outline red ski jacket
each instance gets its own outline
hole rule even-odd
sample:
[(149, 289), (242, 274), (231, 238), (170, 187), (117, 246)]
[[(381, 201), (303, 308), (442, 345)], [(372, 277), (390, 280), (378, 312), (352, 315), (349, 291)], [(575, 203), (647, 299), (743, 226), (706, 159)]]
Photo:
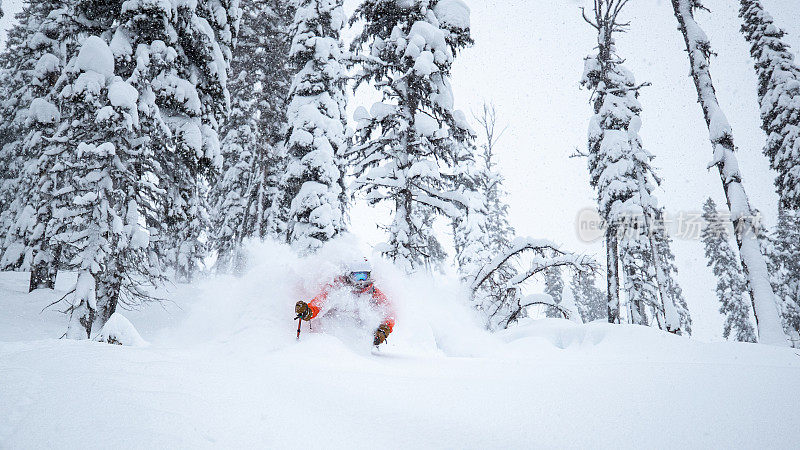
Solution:
[[(392, 305), (384, 293), (374, 286), (374, 283), (361, 290), (354, 291), (355, 294), (371, 294), (372, 300), (377, 308), (384, 312), (383, 324), (388, 326), (391, 333), (395, 324), (395, 313)], [(309, 308), (312, 312), (311, 320), (319, 314), (320, 310), (325, 303), (330, 292), (346, 285), (342, 280), (336, 280), (334, 283), (326, 285), (322, 292), (311, 300), (308, 304)]]

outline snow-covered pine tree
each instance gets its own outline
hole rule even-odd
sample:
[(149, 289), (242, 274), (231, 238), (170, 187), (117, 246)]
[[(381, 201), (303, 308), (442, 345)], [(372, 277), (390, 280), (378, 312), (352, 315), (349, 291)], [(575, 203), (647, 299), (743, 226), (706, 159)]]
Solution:
[(279, 193), (279, 181), (284, 171), (281, 153), (285, 122), (285, 106), (290, 80), (290, 73), (287, 60), (289, 47), (288, 30), (291, 9), (285, 0), (248, 0), (241, 3), (242, 17), (231, 63), (231, 76), (228, 84), (231, 95), (231, 113), (221, 129), (224, 165), (222, 178), (211, 186), (211, 195), (214, 206), (213, 220), (214, 224), (213, 244), (218, 253), (217, 270), (221, 272), (240, 272), (246, 264), (241, 244), (247, 238), (263, 238), (270, 233), (270, 212)]
[[(545, 285), (544, 293), (550, 296), (555, 304), (560, 305), (563, 297), (565, 287), (560, 267), (554, 266), (546, 269), (544, 273)], [(550, 317), (563, 317), (560, 313), (548, 310), (547, 314)]]
[(614, 35), (626, 31), (628, 25), (620, 22), (619, 15), (626, 1), (622, 0), (595, 0), (594, 5), (594, 18), (584, 18), (598, 33), (597, 54), (586, 58), (582, 85), (593, 92), (594, 115), (589, 126), (589, 166), (591, 183), (598, 193), (598, 208), (606, 226), (609, 322), (621, 321), (619, 291), (620, 278), (624, 279), (624, 290), (628, 308), (628, 320), (633, 323), (649, 324), (651, 315), (660, 326), (676, 333), (679, 328), (679, 318), (671, 297), (666, 294), (666, 273), (655, 238), (656, 218), (660, 212), (653, 191), (658, 181), (650, 165), (653, 156), (643, 148), (639, 135), (641, 106), (638, 100), (639, 90), (643, 85), (637, 85), (632, 73), (625, 68), (616, 52)]
[[(26, 208), (27, 200), (17, 195), (23, 192), (28, 193), (35, 182), (33, 171), (35, 156), (23, 148), (23, 137), (30, 126), (51, 127), (55, 117), (42, 124), (31, 120), (28, 126), (24, 126), (28, 107), (33, 99), (41, 96), (32, 81), (36, 73), (34, 69), (41, 56), (52, 49), (53, 45), (28, 45), (31, 39), (39, 30), (41, 23), (61, 3), (49, 1), (36, 4), (26, 4), (16, 18), (18, 22), (9, 30), (5, 47), (0, 56), (0, 62), (2, 66), (0, 90), (2, 97), (0, 104), (0, 222), (0, 270), (19, 269), (29, 270), (33, 254), (27, 251), (24, 238), (31, 222), (20, 221), (23, 210), (29, 218), (33, 217), (32, 208)], [(28, 188), (20, 190), (18, 186), (27, 181)]]
[(20, 23), (13, 29), (2, 59), (10, 77), (8, 91), (11, 100), (4, 102), (4, 112), (11, 113), (10, 123), (2, 126), (4, 135), (3, 160), (9, 163), (8, 177), (3, 184), (3, 198), (11, 194), (14, 198), (3, 213), (3, 258), (0, 264), (5, 268), (17, 268), (31, 271), (29, 286), (31, 290), (42, 287), (54, 288), (61, 247), (50, 241), (47, 226), (53, 215), (53, 197), (50, 167), (52, 160), (43, 157), (50, 137), (62, 127), (69, 126), (69, 122), (56, 107), (54, 87), (64, 65), (74, 52), (79, 38), (89, 22), (83, 23), (75, 19), (74, 13), (78, 7), (70, 2), (49, 0), (26, 5), (18, 17)]
[(751, 46), (750, 50), (758, 77), (758, 94), (763, 128), (768, 138), (763, 153), (769, 158), (771, 166), (778, 174), (775, 183), (783, 208), (800, 209), (800, 133), (796, 132), (800, 124), (800, 69), (794, 60), (794, 55), (783, 39), (785, 32), (776, 26), (770, 14), (765, 11), (760, 0), (741, 0), (740, 16), (743, 20), (742, 32)]
[(499, 129), (496, 106), (484, 103), (481, 112), (475, 117), (480, 127), (480, 134), (483, 141), (480, 146), (481, 150), (475, 158), (477, 163), (479, 191), (484, 193), (486, 205), (486, 226), (490, 241), (489, 249), (491, 254), (497, 254), (508, 249), (510, 242), (514, 239), (515, 231), (508, 220), (509, 207), (505, 200), (507, 193), (504, 188), (504, 177), (497, 168), (496, 155), (496, 146), (505, 131)]
[(388, 228), (389, 240), (380, 250), (408, 272), (439, 265), (445, 256), (431, 226), (438, 215), (458, 216), (465, 200), (451, 192), (447, 175), (467, 137), (469, 128), (453, 111), (453, 97), (449, 77), (455, 53), (472, 43), (469, 26), (469, 8), (460, 0), (363, 0), (357, 8), (351, 22), (364, 21), (364, 29), (353, 41), (353, 49), (362, 53), (368, 46), (368, 52), (360, 56), (361, 70), (357, 77), (357, 84), (372, 81), (381, 92), (383, 101), (373, 105), (369, 113), (362, 107), (357, 110), (355, 119), (359, 123), (352, 155), (357, 188), (366, 194), (367, 200), (372, 204), (383, 202), (393, 203), (393, 220)]
[(274, 8), (278, 12), (278, 4), (282, 4), (280, 8), (282, 20), (275, 23), (274, 28), (277, 32), (274, 41), (271, 45), (276, 48), (280, 47), (282, 51), (273, 68), (276, 72), (273, 78), (274, 87), (270, 91), (275, 93), (275, 104), (278, 108), (274, 122), (276, 135), (280, 137), (275, 140), (274, 165), (277, 169), (274, 179), (270, 179), (269, 186), (274, 186), (274, 196), (271, 208), (267, 215), (267, 235), (279, 240), (286, 240), (291, 206), (290, 200), (283, 195), (286, 189), (282, 184), (285, 172), (289, 162), (289, 157), (286, 145), (286, 137), (289, 124), (287, 122), (287, 110), (288, 98), (294, 74), (289, 58), (292, 42), (291, 30), (294, 19), (294, 1), (280, 0), (273, 0)]
[[(474, 116), (479, 124), (482, 142), (479, 150), (468, 144), (461, 149), (465, 153), (456, 159), (456, 187), (467, 200), (468, 205), (464, 215), (453, 219), (453, 223), (456, 258), (461, 276), (464, 281), (471, 281), (480, 269), (495, 256), (506, 251), (515, 232), (508, 222), (508, 207), (503, 198), (505, 194), (502, 187), (503, 177), (498, 171), (494, 159), (496, 145), (503, 132), (497, 128), (497, 114), (494, 105), (484, 104), (481, 114)], [(514, 274), (510, 267), (502, 266), (472, 296), (473, 305), (485, 315), (492, 304), (501, 304), (507, 294), (506, 283)]]
[(800, 348), (800, 215), (797, 211), (781, 208), (779, 211), (777, 227), (768, 239), (770, 262), (770, 271), (773, 287), (777, 296), (784, 329), (794, 347)]
[(773, 281), (773, 288), (778, 298), (784, 329), (796, 346), (800, 345), (798, 334), (800, 327), (800, 308), (798, 304), (798, 266), (791, 267), (800, 257), (800, 244), (791, 241), (800, 237), (796, 235), (798, 216), (797, 211), (800, 207), (800, 135), (796, 132), (800, 124), (800, 70), (788, 45), (783, 39), (785, 32), (776, 26), (773, 19), (759, 0), (741, 0), (740, 16), (743, 20), (742, 31), (751, 46), (751, 51), (759, 81), (758, 92), (763, 129), (768, 136), (764, 151), (778, 175), (775, 182), (781, 205), (778, 226), (770, 239), (773, 251), (770, 270)]
[[(222, 150), (225, 155), (225, 170), (220, 180), (212, 186), (211, 194), (215, 205), (213, 217), (214, 228), (212, 236), (214, 248), (217, 252), (216, 271), (220, 273), (241, 273), (244, 263), (244, 256), (242, 252), (242, 243), (245, 238), (253, 236), (259, 199), (256, 194), (263, 178), (263, 171), (259, 165), (261, 153), (258, 147), (260, 134), (254, 116), (242, 114), (252, 106), (234, 97), (232, 101), (233, 111), (224, 129), (225, 135), (222, 141)], [(231, 90), (236, 96), (235, 83), (232, 83)]]
[[(615, 31), (619, 32), (625, 29), (616, 25), (617, 15), (623, 4), (616, 2), (608, 2), (604, 0), (594, 0), (594, 21), (584, 16), (584, 20), (598, 31), (597, 55), (586, 58), (582, 85), (593, 90), (600, 86), (610, 87), (612, 70), (621, 61), (615, 54), (613, 37)], [(606, 229), (605, 233), (607, 268), (607, 299), (608, 321), (612, 323), (619, 323), (621, 319), (620, 285), (618, 235), (618, 224), (610, 220), (609, 211), (601, 204), (599, 210), (605, 222)], [(603, 121), (597, 116), (603, 108), (608, 89), (597, 91), (594, 97), (593, 109), (595, 114), (590, 123), (589, 152), (589, 168), (592, 186), (598, 189), (598, 200), (602, 203), (603, 197), (600, 192), (600, 179), (605, 165), (601, 156), (602, 131), (598, 133), (600, 125)], [(623, 128), (617, 123), (617, 129)]]
[(81, 126), (61, 127), (48, 142), (42, 159), (48, 161), (49, 173), (39, 189), (51, 191), (53, 214), (46, 228), (46, 239), (65, 249), (63, 268), (78, 271), (78, 280), (70, 295), (70, 321), (67, 336), (78, 339), (90, 337), (93, 331), (99, 331), (121, 302), (130, 306), (148, 298), (145, 288), (160, 279), (160, 267), (151, 247), (150, 232), (142, 225), (155, 217), (154, 204), (149, 201), (158, 195), (158, 187), (147, 177), (158, 169), (155, 156), (148, 146), (137, 145), (138, 137), (135, 132), (139, 125), (137, 102), (139, 95), (135, 88), (114, 74), (114, 57), (106, 42), (97, 36), (90, 36), (84, 40), (77, 55), (67, 65), (57, 85), (59, 93), (57, 101), (65, 117)]
[(471, 145), (464, 145), (456, 158), (454, 181), (456, 189), (465, 200), (466, 204), (462, 214), (452, 219), (455, 255), (455, 260), (462, 280), (467, 281), (474, 277), (484, 264), (494, 256), (490, 251), (491, 239), (487, 225), (487, 200), (483, 182), (486, 174), (482, 172), (476, 166), (474, 157), (476, 148)]
[(218, 128), (229, 107), (227, 79), (233, 37), (238, 26), (239, 10), (237, 0), (204, 0), (182, 3), (155, 2), (147, 0), (127, 0), (121, 4), (120, 22), (110, 43), (119, 67), (118, 72), (140, 92), (140, 109), (143, 113), (141, 134), (160, 159), (160, 171), (156, 175), (167, 193), (160, 201), (167, 230), (158, 236), (159, 245), (171, 249), (177, 277), (187, 279), (191, 277), (195, 266), (204, 252), (203, 238), (210, 227), (205, 193), (210, 177), (221, 167), (222, 159), (218, 137)]
[[(21, 122), (16, 116), (24, 106), (24, 98), (18, 94), (30, 88), (29, 76), (33, 71), (22, 69), (21, 61), (29, 62), (36, 59), (27, 57), (23, 53), (31, 52), (30, 46), (24, 45), (29, 37), (31, 5), (27, 5), (17, 16), (18, 21), (8, 32), (4, 50), (0, 54), (0, 258), (6, 250), (6, 236), (13, 224), (14, 215), (11, 209), (15, 199), (17, 182), (26, 158), (20, 151), (22, 129)], [(15, 252), (16, 256), (9, 257), (15, 262), (2, 264), (4, 269), (18, 267), (21, 253)]]
[[(464, 200), (462, 214), (452, 218), (452, 224), (454, 240), (455, 259), (462, 281), (469, 282), (478, 272), (495, 254), (491, 248), (494, 237), (489, 227), (489, 206), (488, 198), (490, 186), (489, 182), (492, 174), (486, 165), (480, 165), (479, 150), (474, 144), (474, 132), (470, 129), (462, 131), (466, 134), (456, 152), (452, 179), (455, 190)], [(459, 121), (466, 122), (460, 111), (455, 111)], [(496, 140), (491, 138), (483, 146), (493, 146)], [(472, 298), (478, 305), (483, 301), (478, 298)], [(490, 292), (481, 292), (479, 296), (488, 295)]]
[(663, 286), (663, 295), (667, 298), (663, 301), (667, 307), (674, 305), (675, 310), (671, 313), (677, 313), (677, 321), (679, 325), (678, 332), (682, 334), (691, 335), (692, 331), (692, 319), (682, 290), (677, 281), (678, 270), (675, 261), (675, 256), (671, 249), (672, 245), (672, 239), (667, 233), (664, 224), (663, 209), (660, 209), (654, 219), (654, 231), (652, 236), (659, 254), (662, 280)]
[(767, 265), (758, 241), (757, 226), (753, 212), (743, 185), (731, 127), (717, 100), (709, 68), (711, 52), (710, 41), (694, 18), (694, 10), (704, 8), (699, 0), (672, 0), (674, 12), (686, 44), (692, 75), (707, 126), (713, 151), (713, 159), (709, 166), (718, 168), (723, 188), (731, 215), (741, 262), (747, 282), (747, 289), (751, 298), (758, 331), (758, 342), (783, 346), (788, 346), (776, 304), (776, 297), (770, 284)]
[(593, 273), (577, 271), (573, 275), (570, 282), (570, 287), (573, 294), (575, 303), (584, 323), (602, 319), (607, 319), (606, 294), (595, 285), (595, 277)]
[(343, 202), (344, 156), (347, 149), (346, 126), (346, 96), (344, 91), (347, 79), (344, 50), (339, 36), (346, 19), (342, 6), (343, 0), (294, 0), (296, 4), (294, 21), (291, 32), (292, 38), (290, 60), (295, 71), (287, 113), (288, 130), (287, 139), (287, 167), (281, 184), (284, 188), (283, 195), (289, 209), (287, 240), (301, 255), (314, 252), (345, 228), (346, 206)]
[[(51, 12), (58, 9), (64, 3), (60, 1), (44, 1), (25, 4), (21, 12), (17, 14), (15, 23), (8, 32), (4, 50), (0, 54), (0, 113), (0, 212), (7, 217), (1, 223), (0, 233), (5, 232), (13, 221), (13, 217), (8, 218), (7, 213), (11, 213), (11, 205), (17, 196), (17, 181), (25, 162), (36, 159), (22, 149), (22, 139), (28, 127), (41, 124), (32, 121), (26, 128), (26, 110), (32, 100), (42, 96), (52, 84), (59, 74), (58, 59), (46, 58), (36, 70), (42, 55), (57, 53), (56, 35), (42, 33), (40, 29)], [(6, 248), (0, 248), (1, 253)], [(36, 42), (32, 39), (36, 35)], [(42, 80), (48, 83), (43, 85)]]
[(723, 335), (726, 339), (732, 336), (736, 340), (744, 342), (756, 342), (756, 334), (751, 319), (751, 309), (745, 298), (747, 294), (746, 280), (742, 273), (740, 264), (729, 242), (728, 228), (730, 224), (721, 218), (716, 208), (715, 202), (710, 198), (703, 205), (703, 217), (705, 224), (701, 234), (708, 266), (711, 267), (717, 279), (716, 294), (721, 304), (720, 311), (725, 317)]

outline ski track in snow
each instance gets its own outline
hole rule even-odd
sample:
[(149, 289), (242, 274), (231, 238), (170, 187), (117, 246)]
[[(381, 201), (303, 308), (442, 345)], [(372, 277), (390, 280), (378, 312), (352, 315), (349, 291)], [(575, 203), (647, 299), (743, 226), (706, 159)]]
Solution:
[(300, 342), (296, 341), (291, 311), (298, 294), (329, 267), (305, 274), (279, 250), (268, 248), (259, 266), (234, 283), (230, 277), (175, 287), (168, 295), (176, 303), (123, 312), (151, 345), (144, 347), (124, 347), (88, 341), (58, 340), (67, 319), (55, 310), (39, 311), (69, 287), (69, 275), (59, 278), (58, 291), (25, 293), (26, 273), (0, 273), (0, 293), (5, 309), (0, 322), (0, 448), (256, 448), (622, 448), (792, 448), (800, 438), (800, 356), (795, 351), (768, 346), (733, 343), (704, 343), (638, 326), (614, 326), (602, 323), (579, 325), (563, 320), (532, 320), (493, 336), (463, 318), (470, 312), (456, 304), (452, 288), (421, 279), (406, 280), (381, 265), (375, 271), (398, 308), (398, 324), (387, 345), (375, 351), (368, 342), (348, 341), (347, 337), (312, 333), (304, 323)]

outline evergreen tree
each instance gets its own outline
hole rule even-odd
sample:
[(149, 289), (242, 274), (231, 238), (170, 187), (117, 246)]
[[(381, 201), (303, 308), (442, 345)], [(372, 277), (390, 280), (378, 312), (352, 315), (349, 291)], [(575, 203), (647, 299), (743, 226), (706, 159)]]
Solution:
[(440, 215), (457, 216), (466, 201), (451, 191), (448, 169), (453, 166), (461, 148), (472, 138), (468, 127), (453, 110), (453, 99), (449, 76), (455, 53), (472, 42), (469, 31), (469, 10), (461, 0), (363, 0), (350, 21), (364, 21), (364, 29), (352, 43), (355, 50), (362, 51), (368, 46), (368, 53), (360, 57), (362, 68), (357, 77), (357, 84), (372, 81), (382, 94), (383, 101), (373, 105), (369, 114), (363, 107), (357, 110), (355, 119), (359, 123), (353, 153), (356, 187), (366, 193), (369, 203), (393, 202), (393, 221), (388, 228), (389, 240), (380, 250), (407, 271), (440, 265), (444, 258), (444, 252), (432, 229), (435, 218)]
[(8, 45), (1, 58), (8, 75), (7, 93), (10, 97), (4, 104), (3, 112), (7, 114), (0, 133), (4, 142), (2, 159), (7, 165), (0, 197), (6, 198), (2, 215), (3, 255), (0, 265), (5, 269), (13, 268), (31, 271), (30, 290), (42, 287), (54, 288), (56, 275), (62, 249), (48, 239), (47, 223), (53, 218), (53, 200), (51, 167), (52, 159), (45, 157), (48, 139), (61, 129), (70, 125), (68, 118), (63, 116), (57, 105), (55, 87), (64, 66), (74, 53), (79, 40), (91, 23), (88, 19), (82, 22), (75, 19), (75, 13), (80, 10), (81, 3), (49, 0), (26, 5), (18, 17), (19, 23), (10, 33)]
[(217, 131), (230, 105), (227, 78), (233, 38), (238, 26), (239, 8), (236, 0), (208, 0), (172, 5), (168, 3), (143, 0), (129, 0), (121, 4), (120, 22), (110, 43), (119, 67), (118, 73), (136, 88), (140, 95), (139, 110), (143, 112), (141, 134), (160, 159), (158, 177), (167, 193), (160, 200), (166, 228), (158, 237), (159, 245), (171, 250), (171, 261), (179, 278), (189, 279), (204, 251), (203, 240), (210, 224), (207, 208), (206, 185), (223, 163)]
[(343, 201), (344, 171), (343, 158), (347, 149), (345, 108), (346, 100), (344, 90), (347, 78), (343, 49), (339, 36), (345, 21), (341, 0), (297, 0), (296, 9), (291, 35), (290, 61), (296, 71), (290, 91), (290, 100), (287, 113), (289, 129), (287, 141), (288, 158), (286, 172), (282, 181), (283, 197), (288, 204), (289, 215), (287, 237), (292, 246), (302, 254), (314, 252), (345, 228), (346, 207)]
[[(35, 184), (37, 155), (23, 143), (32, 130), (52, 131), (55, 123), (60, 120), (60, 115), (54, 105), (49, 112), (40, 107), (41, 117), (30, 114), (29, 107), (33, 100), (47, 95), (50, 87), (60, 71), (56, 36), (42, 33), (40, 29), (50, 13), (62, 6), (62, 2), (48, 1), (26, 4), (21, 12), (16, 15), (17, 23), (9, 30), (4, 51), (0, 55), (2, 67), (0, 115), (0, 233), (1, 270), (17, 269), (29, 270), (34, 256), (32, 249), (27, 246), (27, 237), (34, 226), (35, 209), (28, 205), (31, 188)], [(44, 103), (43, 99), (36, 102), (43, 107), (51, 103)], [(33, 42), (33, 36), (37, 36), (37, 42)]]
[(570, 285), (575, 301), (578, 310), (584, 323), (602, 319), (607, 319), (606, 300), (606, 295), (602, 290), (596, 287), (594, 274), (590, 272), (581, 272), (579, 271), (574, 273), (570, 281)]
[(471, 146), (463, 146), (463, 153), (456, 158), (455, 168), (456, 172), (455, 177), (456, 189), (465, 200), (466, 205), (462, 214), (452, 219), (455, 253), (455, 258), (462, 280), (468, 280), (474, 277), (484, 264), (488, 262), (493, 256), (490, 249), (491, 239), (487, 225), (487, 209), (486, 192), (482, 183), (486, 175), (476, 167), (474, 157), (475, 149)]
[[(594, 97), (593, 109), (595, 114), (590, 123), (589, 152), (589, 161), (590, 183), (598, 192), (599, 211), (605, 223), (606, 229), (605, 233), (607, 264), (607, 294), (608, 322), (618, 324), (621, 320), (620, 310), (621, 304), (619, 291), (620, 285), (618, 235), (618, 224), (610, 217), (606, 197), (601, 191), (600, 180), (605, 167), (611, 161), (605, 162), (601, 155), (601, 146), (604, 132), (600, 125), (606, 122), (598, 115), (603, 109), (608, 92), (620, 88), (620, 77), (614, 70), (621, 61), (615, 54), (614, 39), (614, 32), (621, 32), (625, 28), (616, 24), (618, 8), (622, 7), (622, 3), (603, 0), (595, 0), (594, 5), (594, 19), (588, 19), (584, 12), (584, 20), (598, 31), (597, 55), (588, 57), (585, 61), (584, 73), (581, 82), (584, 87), (594, 90), (601, 85), (605, 88), (598, 91)], [(620, 132), (624, 125), (612, 122), (608, 124), (615, 127)], [(622, 185), (632, 191), (630, 183)], [(608, 116), (609, 108), (604, 109)]]
[(272, 85), (269, 91), (273, 93), (272, 103), (278, 108), (270, 124), (276, 134), (273, 166), (278, 169), (266, 184), (274, 190), (271, 208), (267, 215), (267, 235), (279, 240), (286, 240), (289, 227), (291, 200), (284, 195), (287, 187), (282, 183), (286, 180), (284, 176), (289, 164), (289, 156), (286, 141), (288, 126), (287, 106), (294, 73), (289, 59), (292, 43), (291, 30), (295, 15), (294, 11), (295, 1), (273, 0), (273, 10), (281, 12), (276, 17), (273, 28), (277, 31), (271, 46), (281, 48), (281, 54), (276, 54), (275, 61), (277, 65), (273, 65)]
[(800, 347), (800, 215), (797, 211), (781, 208), (779, 211), (778, 222), (774, 232), (767, 240), (770, 248), (770, 271), (773, 287), (778, 298), (778, 303), (783, 323), (784, 330), (791, 340), (794, 347)]
[(597, 54), (586, 58), (582, 85), (593, 92), (595, 113), (589, 125), (589, 167), (592, 185), (597, 190), (599, 211), (606, 224), (608, 275), (609, 322), (620, 322), (619, 271), (621, 266), (628, 309), (628, 320), (633, 323), (648, 324), (652, 315), (659, 325), (676, 333), (680, 325), (672, 297), (666, 295), (666, 272), (655, 237), (656, 219), (660, 211), (653, 193), (658, 180), (649, 164), (654, 157), (643, 148), (639, 135), (641, 106), (638, 100), (639, 90), (643, 85), (637, 85), (632, 73), (625, 68), (616, 52), (614, 35), (626, 31), (627, 25), (620, 22), (618, 15), (626, 2), (615, 0), (596, 0), (593, 18), (583, 17), (598, 33)]
[[(62, 62), (59, 57), (57, 34), (52, 33), (52, 27), (44, 25), (50, 13), (64, 6), (62, 1), (44, 1), (25, 4), (21, 12), (17, 14), (15, 23), (8, 32), (4, 50), (0, 55), (0, 92), (2, 96), (0, 103), (0, 167), (0, 213), (8, 213), (17, 193), (16, 184), (24, 163), (35, 158), (22, 148), (22, 139), (27, 129), (52, 126), (53, 120), (45, 120), (45, 124), (39, 123), (36, 117), (29, 117), (27, 109), (33, 99), (46, 95), (60, 73)], [(9, 219), (2, 221), (5, 229), (9, 226)]]
[(797, 130), (800, 125), (800, 70), (788, 45), (783, 40), (785, 33), (775, 25), (772, 17), (764, 9), (760, 0), (740, 0), (741, 7), (740, 14), (743, 20), (742, 31), (751, 46), (751, 54), (755, 63), (755, 69), (758, 76), (758, 93), (763, 129), (768, 137), (764, 152), (769, 159), (771, 166), (778, 174), (775, 183), (783, 208), (800, 209), (800, 134)]
[[(471, 280), (478, 272), (496, 253), (492, 253), (493, 230), (489, 230), (489, 204), (488, 200), (491, 188), (488, 183), (492, 174), (486, 165), (481, 165), (478, 160), (480, 155), (471, 137), (457, 150), (454, 165), (454, 173), (453, 178), (455, 189), (464, 200), (462, 214), (452, 218), (455, 253), (455, 261), (463, 281)], [(483, 146), (493, 146), (495, 142), (492, 136), (488, 136), (488, 140)], [(459, 120), (466, 121), (457, 110), (454, 114), (459, 115)], [(485, 291), (482, 295), (489, 294)]]
[(231, 95), (231, 114), (222, 129), (222, 149), (224, 156), (223, 177), (211, 186), (211, 194), (214, 207), (214, 246), (218, 252), (217, 270), (221, 272), (241, 271), (245, 262), (241, 244), (247, 238), (263, 238), (272, 233), (270, 214), (279, 195), (279, 181), (283, 172), (282, 145), (285, 117), (285, 106), (290, 80), (288, 65), (288, 26), (291, 9), (284, 0), (248, 0), (242, 3), (242, 15), (239, 32), (231, 61), (231, 77), (229, 84)]
[(663, 221), (663, 210), (660, 210), (654, 219), (656, 224), (654, 228), (653, 238), (655, 242), (659, 254), (657, 256), (660, 260), (660, 267), (662, 268), (663, 294), (667, 297), (664, 301), (665, 306), (674, 305), (677, 316), (678, 330), (684, 334), (691, 335), (692, 331), (692, 319), (682, 290), (676, 280), (678, 271), (675, 261), (675, 256), (671, 249), (672, 239), (666, 232)]
[(156, 218), (150, 199), (158, 195), (157, 188), (148, 178), (156, 169), (156, 159), (150, 148), (135, 145), (139, 118), (137, 107), (138, 93), (135, 88), (114, 74), (114, 57), (106, 42), (95, 35), (85, 39), (77, 56), (69, 62), (59, 83), (59, 103), (64, 114), (74, 123), (81, 123), (82, 127), (64, 127), (52, 138), (43, 158), (51, 161), (49, 174), (39, 189), (51, 191), (54, 212), (46, 228), (46, 239), (67, 249), (63, 267), (78, 272), (78, 280), (70, 295), (71, 317), (67, 337), (86, 338), (99, 331), (121, 303), (132, 306), (149, 297), (145, 289), (161, 279), (160, 268), (150, 240), (150, 231), (141, 225)]
[(699, 0), (672, 0), (674, 12), (686, 44), (692, 75), (707, 126), (713, 151), (713, 160), (708, 167), (717, 166), (734, 227), (741, 265), (747, 280), (747, 289), (750, 296), (757, 325), (759, 342), (768, 344), (784, 346), (788, 345), (775, 302), (775, 295), (769, 282), (769, 275), (767, 265), (758, 241), (755, 217), (743, 185), (734, 143), (732, 129), (720, 107), (713, 85), (708, 62), (712, 53), (709, 40), (694, 18), (694, 10), (704, 8)]
[[(561, 305), (564, 293), (564, 282), (560, 268), (556, 266), (557, 267), (550, 267), (544, 271), (545, 285), (544, 293), (551, 296), (555, 305)], [(562, 317), (561, 314), (557, 314), (557, 311), (547, 310), (548, 317)]]
[(800, 126), (800, 70), (788, 45), (783, 39), (786, 33), (775, 25), (773, 19), (758, 0), (741, 0), (740, 16), (743, 20), (742, 31), (751, 46), (751, 51), (759, 81), (758, 92), (763, 129), (768, 136), (764, 151), (778, 175), (775, 182), (781, 205), (778, 227), (771, 239), (774, 246), (770, 270), (774, 282), (773, 288), (777, 296), (785, 331), (797, 347), (800, 321), (800, 310), (798, 300), (797, 266), (792, 263), (800, 257), (800, 248), (791, 240), (799, 237), (791, 234), (797, 230), (797, 209), (800, 209), (800, 138), (797, 131)]
[(747, 286), (738, 261), (729, 243), (728, 224), (722, 219), (717, 211), (715, 203), (710, 197), (703, 206), (703, 219), (706, 221), (701, 234), (708, 266), (711, 267), (717, 279), (716, 294), (721, 304), (720, 311), (725, 317), (723, 336), (727, 339), (732, 335), (734, 339), (744, 342), (756, 342), (756, 334), (750, 318), (751, 312), (750, 307), (745, 299)]
[(476, 117), (483, 140), (480, 151), (476, 158), (478, 170), (478, 191), (483, 193), (485, 200), (485, 210), (486, 226), (490, 241), (489, 246), (490, 253), (496, 254), (507, 250), (515, 234), (515, 230), (508, 221), (509, 207), (505, 200), (507, 193), (504, 188), (504, 178), (497, 167), (497, 163), (495, 159), (497, 143), (503, 134), (504, 130), (498, 130), (497, 115), (496, 108), (492, 105), (484, 104), (480, 115)]
[[(469, 282), (495, 256), (508, 250), (514, 231), (508, 222), (508, 207), (502, 198), (505, 194), (502, 187), (503, 177), (497, 170), (494, 158), (496, 145), (503, 132), (497, 130), (497, 115), (494, 106), (484, 104), (481, 114), (476, 116), (483, 142), (478, 150), (470, 146), (463, 146), (463, 154), (456, 162), (456, 183), (460, 192), (468, 202), (465, 214), (453, 220), (456, 260), (463, 280)], [(474, 306), (484, 314), (491, 309), (491, 305), (503, 304), (507, 294), (506, 284), (514, 274), (510, 267), (504, 265), (482, 284), (482, 288), (473, 292), (472, 301)]]

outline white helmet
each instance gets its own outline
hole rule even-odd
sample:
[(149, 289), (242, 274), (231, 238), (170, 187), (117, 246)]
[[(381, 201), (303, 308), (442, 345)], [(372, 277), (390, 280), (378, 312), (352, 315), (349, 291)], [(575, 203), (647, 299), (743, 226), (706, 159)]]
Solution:
[(372, 270), (372, 266), (367, 258), (361, 258), (351, 262), (346, 265), (347, 275), (348, 282), (359, 288), (365, 288), (372, 283), (372, 279), (371, 274)]

